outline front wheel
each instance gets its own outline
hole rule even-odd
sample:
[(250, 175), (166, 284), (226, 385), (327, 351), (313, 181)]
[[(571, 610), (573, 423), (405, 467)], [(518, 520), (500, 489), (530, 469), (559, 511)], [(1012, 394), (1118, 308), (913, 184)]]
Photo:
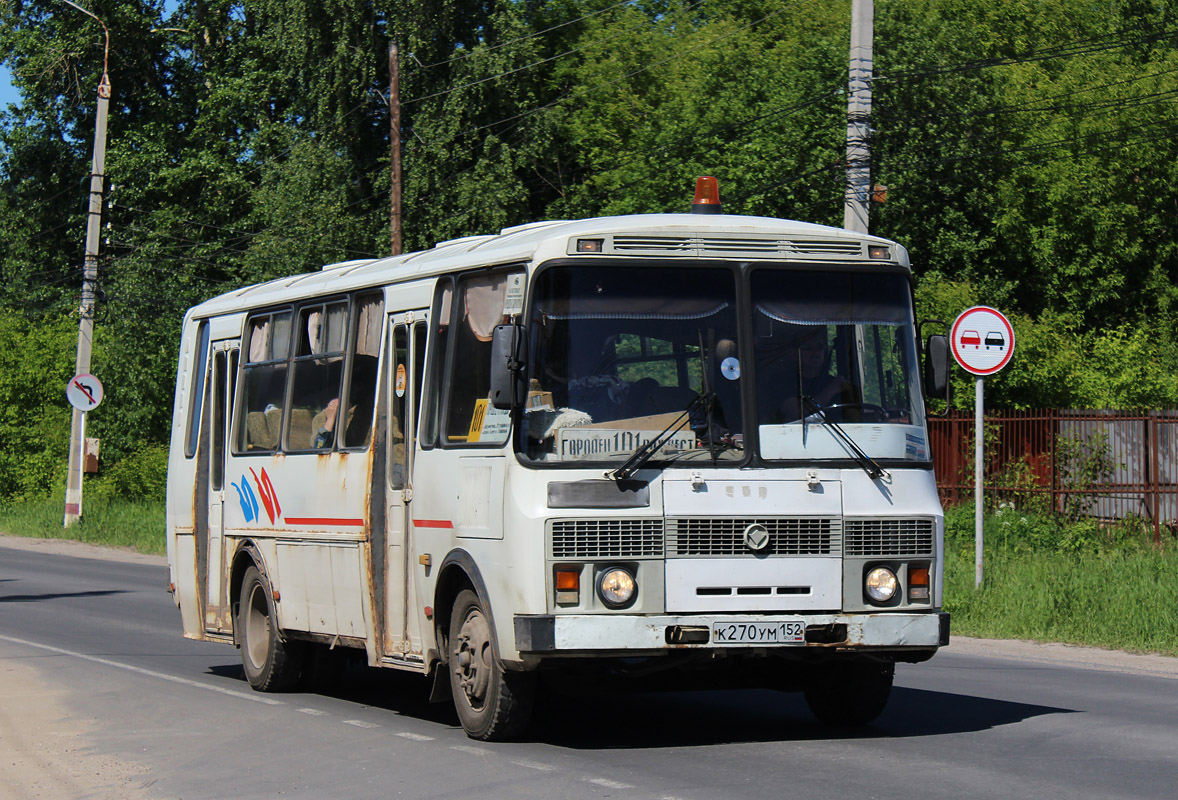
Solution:
[(894, 664), (889, 662), (855, 661), (842, 663), (827, 663), (813, 669), (806, 679), (804, 690), (805, 699), (812, 713), (823, 725), (840, 726), (858, 726), (870, 723), (882, 713), (890, 695), (894, 676)]
[(470, 738), (486, 741), (500, 741), (514, 738), (523, 732), (530, 720), (536, 692), (534, 674), (505, 671), (498, 657), (488, 615), (476, 593), (465, 589), (457, 597), (450, 619), (448, 650), (450, 685), (455, 707), (462, 726)]
[(244, 574), (236, 623), (237, 636), (240, 646), (246, 679), (255, 690), (266, 692), (279, 692), (292, 688), (300, 678), (305, 657), (305, 643), (284, 641), (279, 636), (271, 588), (265, 576), (254, 566), (250, 566)]

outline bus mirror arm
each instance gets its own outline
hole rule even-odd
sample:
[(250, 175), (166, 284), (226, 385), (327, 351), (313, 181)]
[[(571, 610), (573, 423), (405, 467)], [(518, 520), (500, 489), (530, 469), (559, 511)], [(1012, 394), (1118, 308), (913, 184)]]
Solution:
[(526, 376), (527, 332), (521, 325), (498, 325), (494, 330), (492, 341), (490, 377), (490, 399), (492, 407), (502, 410), (522, 407), (526, 398), (527, 384)]

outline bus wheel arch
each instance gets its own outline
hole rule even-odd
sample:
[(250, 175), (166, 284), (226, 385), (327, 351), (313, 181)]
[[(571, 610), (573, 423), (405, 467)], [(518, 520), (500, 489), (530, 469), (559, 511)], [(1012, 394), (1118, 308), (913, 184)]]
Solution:
[(267, 576), (251, 561), (243, 573), (234, 625), (235, 639), (239, 640), (243, 666), (247, 680), (256, 691), (277, 692), (293, 688), (302, 677), (308, 652), (306, 642), (285, 639), (279, 630), (275, 604), (277, 600)]
[[(485, 604), (488, 596), (485, 583), (478, 568), (473, 559), (465, 550), (455, 549), (446, 556), (440, 565), (434, 591), (433, 617), (439, 658), (443, 663), (447, 663), (447, 652), (448, 628), (454, 604), (459, 594), (465, 589), (473, 590)], [(493, 614), (487, 603), (492, 634), (495, 630)]]
[(441, 663), (438, 668), (445, 670), (454, 706), (464, 729), (471, 738), (487, 741), (500, 741), (514, 738), (521, 734), (530, 721), (536, 690), (535, 674), (507, 670), (500, 655), (493, 614), (482, 578), (468, 553), (457, 549), (444, 559), (435, 592), (434, 617)]
[(244, 575), (249, 567), (255, 567), (260, 573), (268, 578), (265, 562), (258, 548), (252, 541), (246, 540), (239, 546), (232, 559), (229, 580), (229, 594), (230, 612), (233, 623), (233, 638), (235, 646), (240, 646), (238, 635), (238, 628), (236, 624)]

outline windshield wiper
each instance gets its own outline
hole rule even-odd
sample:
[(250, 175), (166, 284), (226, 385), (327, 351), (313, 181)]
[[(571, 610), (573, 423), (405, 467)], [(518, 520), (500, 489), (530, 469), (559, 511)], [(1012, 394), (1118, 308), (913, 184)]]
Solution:
[[(873, 481), (881, 477), (890, 481), (890, 473), (881, 466), (864, 451), (858, 445), (842, 428), (839, 424), (828, 418), (825, 410), (811, 397), (807, 395), (802, 397), (803, 404), (812, 407), (819, 420), (852, 452), (857, 463)], [(805, 417), (803, 417), (803, 427), (805, 424)]]
[(616, 480), (626, 480), (651, 459), (654, 455), (672, 436), (679, 428), (685, 419), (689, 418), (690, 414), (712, 400), (711, 394), (701, 394), (689, 403), (680, 416), (673, 421), (657, 435), (645, 443), (638, 446), (626, 461), (617, 468), (607, 473), (607, 477)]

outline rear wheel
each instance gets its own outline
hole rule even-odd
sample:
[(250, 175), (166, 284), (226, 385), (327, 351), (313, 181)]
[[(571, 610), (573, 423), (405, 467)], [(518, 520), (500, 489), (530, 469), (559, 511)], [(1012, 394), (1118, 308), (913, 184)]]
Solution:
[(237, 636), (240, 646), (246, 679), (255, 690), (266, 692), (283, 691), (292, 688), (300, 678), (306, 651), (304, 642), (284, 642), (279, 636), (272, 592), (267, 579), (255, 566), (250, 566), (244, 574), (236, 624)]
[(464, 590), (457, 596), (450, 620), (448, 650), (450, 686), (455, 707), (463, 728), (471, 738), (487, 741), (501, 741), (515, 737), (522, 733), (529, 723), (534, 702), (536, 688), (534, 674), (505, 671), (498, 657), (489, 618), (478, 595), (470, 590)]
[(859, 726), (872, 722), (883, 712), (889, 697), (894, 677), (894, 664), (889, 662), (854, 661), (841, 663), (827, 663), (813, 669), (806, 679), (804, 694), (810, 710), (822, 724), (835, 726)]

